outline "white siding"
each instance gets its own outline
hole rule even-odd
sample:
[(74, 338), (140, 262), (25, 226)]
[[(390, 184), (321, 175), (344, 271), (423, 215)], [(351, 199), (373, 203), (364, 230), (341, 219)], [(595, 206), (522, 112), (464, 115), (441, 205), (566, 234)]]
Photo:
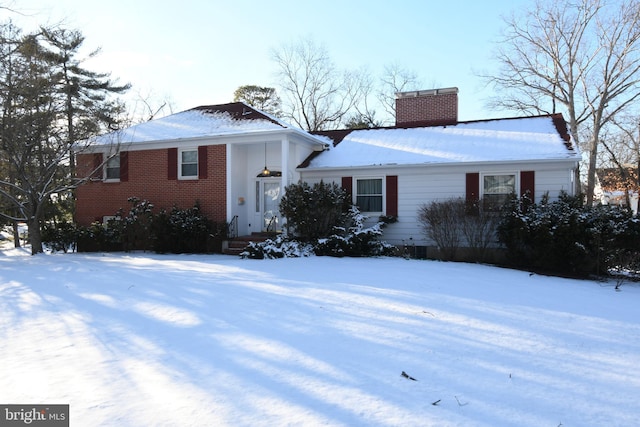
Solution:
[[(535, 198), (537, 203), (547, 191), (552, 200), (557, 198), (561, 191), (573, 194), (572, 172), (573, 162), (539, 162), (541, 163), (511, 164), (493, 164), (473, 165), (469, 164), (404, 167), (379, 167), (321, 171), (317, 170), (309, 171), (301, 169), (301, 179), (311, 184), (321, 181), (341, 184), (342, 177), (349, 176), (355, 179), (362, 177), (383, 177), (390, 175), (398, 175), (398, 222), (385, 228), (383, 239), (392, 244), (401, 245), (405, 243), (418, 246), (430, 245), (417, 220), (419, 206), (435, 201), (459, 197), (464, 199), (466, 188), (466, 173), (476, 173), (485, 174), (518, 173), (524, 171), (535, 171)], [(375, 222), (379, 218), (370, 218), (369, 222)], [(520, 180), (518, 176), (517, 191), (519, 191)]]

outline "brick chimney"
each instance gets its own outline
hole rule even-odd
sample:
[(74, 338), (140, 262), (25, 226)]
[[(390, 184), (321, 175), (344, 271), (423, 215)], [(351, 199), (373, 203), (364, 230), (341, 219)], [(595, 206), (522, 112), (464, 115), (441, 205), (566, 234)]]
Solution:
[(456, 124), (458, 117), (458, 88), (453, 87), (420, 91), (402, 92), (396, 93), (396, 127), (402, 127), (431, 126)]

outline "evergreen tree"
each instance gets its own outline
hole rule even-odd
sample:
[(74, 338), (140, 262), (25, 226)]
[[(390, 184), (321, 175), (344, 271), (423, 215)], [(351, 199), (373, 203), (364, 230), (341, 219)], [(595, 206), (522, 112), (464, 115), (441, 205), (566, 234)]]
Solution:
[(41, 228), (45, 210), (53, 195), (67, 192), (81, 183), (73, 174), (73, 153), (78, 147), (75, 143), (108, 128), (117, 128), (117, 115), (120, 111), (119, 103), (111, 100), (110, 95), (121, 93), (129, 86), (114, 86), (107, 75), (94, 73), (82, 68), (78, 54), (84, 38), (78, 33), (59, 29), (45, 29), (25, 35), (11, 23), (0, 25), (0, 156), (7, 167), (0, 178), (0, 196), (10, 207), (0, 212), (7, 219), (27, 222), (33, 254), (42, 252)]
[(277, 93), (275, 88), (252, 85), (245, 85), (239, 87), (234, 93), (234, 102), (242, 101), (251, 106), (275, 117), (280, 117), (282, 113), (280, 109), (281, 105), (281, 100)]

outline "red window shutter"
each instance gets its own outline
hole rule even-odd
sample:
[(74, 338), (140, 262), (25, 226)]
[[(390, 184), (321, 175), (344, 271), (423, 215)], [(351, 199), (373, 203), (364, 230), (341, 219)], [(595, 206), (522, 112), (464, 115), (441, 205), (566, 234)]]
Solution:
[(386, 176), (386, 216), (398, 216), (398, 176)]
[(524, 196), (524, 195), (528, 194), (532, 201), (535, 201), (535, 171), (520, 171), (520, 196)]
[(353, 196), (352, 198), (353, 190), (352, 192), (353, 182), (352, 177), (342, 177), (342, 181), (341, 185), (344, 190), (348, 193), (348, 197), (353, 201)]
[(207, 156), (207, 146), (198, 146), (198, 177), (201, 179), (205, 179), (208, 177)]
[(128, 151), (124, 151), (120, 153), (120, 180), (121, 182), (125, 182), (129, 180), (128, 171)]
[(466, 173), (466, 194), (465, 198), (467, 202), (474, 203), (479, 200), (480, 188), (479, 173)]
[(94, 153), (93, 158), (93, 172), (90, 178), (101, 179), (103, 178), (103, 154), (101, 153)]
[(178, 166), (177, 164), (178, 160), (178, 152), (177, 148), (168, 148), (168, 180), (177, 180)]

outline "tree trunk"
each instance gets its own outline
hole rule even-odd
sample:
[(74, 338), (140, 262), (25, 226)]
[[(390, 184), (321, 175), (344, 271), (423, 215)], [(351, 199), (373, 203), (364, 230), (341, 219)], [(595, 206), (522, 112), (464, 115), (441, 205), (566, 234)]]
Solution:
[(29, 240), (31, 244), (31, 254), (34, 255), (39, 253), (43, 253), (42, 237), (41, 236), (40, 223), (37, 216), (32, 216), (28, 222), (28, 230)]
[(18, 227), (18, 223), (17, 221), (13, 221), (13, 226), (14, 246), (15, 248), (19, 248), (21, 247), (19, 230)]
[(589, 153), (589, 163), (587, 173), (587, 183), (586, 206), (592, 206), (594, 197), (595, 183), (597, 163), (598, 147), (598, 140), (599, 134), (594, 130), (593, 138), (591, 142)]

